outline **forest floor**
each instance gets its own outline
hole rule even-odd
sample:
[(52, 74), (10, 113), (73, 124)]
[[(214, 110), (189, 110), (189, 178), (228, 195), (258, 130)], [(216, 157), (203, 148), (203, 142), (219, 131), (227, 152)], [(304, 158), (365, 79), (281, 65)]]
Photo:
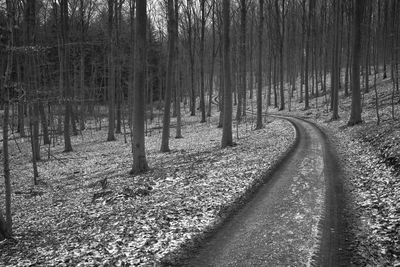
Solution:
[[(62, 153), (62, 143), (50, 148), (49, 160), (47, 147), (43, 147), (42, 156), (44, 160), (39, 163), (39, 186), (33, 186), (28, 139), (10, 140), (13, 195), (14, 239), (0, 242), (0, 265), (13, 266), (45, 265), (49, 266), (122, 265), (126, 263), (143, 266), (161, 262), (170, 258), (218, 225), (235, 205), (255, 186), (262, 182), (263, 175), (294, 142), (294, 131), (290, 123), (280, 120), (271, 120), (263, 130), (251, 131), (251, 116), (234, 130), (236, 147), (220, 149), (221, 129), (216, 128), (218, 118), (216, 114), (204, 124), (197, 123), (200, 118), (188, 116), (185, 112), (183, 132), (184, 139), (171, 139), (171, 153), (159, 153), (161, 135), (158, 122), (148, 126), (151, 130), (146, 138), (147, 156), (151, 169), (148, 173), (133, 177), (128, 174), (131, 166), (130, 142), (124, 143), (124, 135), (117, 135), (118, 142), (105, 142), (106, 130), (98, 131), (88, 130), (73, 138), (74, 153)], [(392, 119), (391, 100), (392, 92), (390, 79), (378, 81), (378, 89), (381, 123), (376, 125), (375, 96), (373, 89), (363, 95), (364, 107), (362, 124), (351, 127), (346, 126), (350, 114), (351, 97), (340, 96), (339, 121), (330, 121), (331, 114), (324, 95), (311, 100), (309, 110), (303, 110), (304, 103), (292, 103), (291, 112), (269, 109), (274, 113), (299, 116), (315, 122), (323, 128), (337, 148), (345, 175), (345, 186), (348, 198), (349, 229), (354, 237), (351, 247), (354, 265), (387, 266), (400, 266), (400, 170), (400, 123)], [(395, 92), (394, 98), (396, 103), (394, 111), (396, 119), (400, 115), (399, 93)], [(0, 184), (0, 195), (4, 194), (3, 184)], [(4, 206), (4, 200), (0, 197), (0, 206)]]
[(304, 103), (293, 103), (291, 112), (279, 112), (275, 109), (270, 112), (295, 115), (315, 122), (325, 130), (335, 143), (341, 159), (341, 163), (345, 174), (345, 187), (349, 204), (347, 208), (349, 230), (354, 237), (351, 246), (353, 264), (357, 266), (400, 266), (400, 130), (400, 107), (399, 103), (400, 97), (399, 92), (394, 92), (394, 112), (396, 120), (392, 119), (392, 84), (390, 79), (379, 80), (377, 88), (379, 103), (379, 111), (381, 118), (381, 122), (378, 126), (375, 107), (375, 93), (372, 86), (369, 93), (363, 93), (364, 106), (362, 115), (363, 123), (349, 128), (347, 124), (350, 117), (351, 96), (347, 97), (341, 95), (339, 109), (340, 120), (331, 121), (331, 112), (327, 110), (328, 106), (325, 101), (325, 95), (310, 101), (311, 106), (310, 110), (304, 110)]
[[(222, 129), (217, 128), (217, 116), (212, 117), (207, 123), (200, 124), (197, 117), (184, 116), (183, 139), (170, 138), (171, 153), (159, 153), (161, 135), (156, 123), (148, 126), (154, 128), (146, 138), (147, 158), (151, 169), (147, 173), (133, 177), (128, 174), (131, 167), (131, 142), (125, 143), (123, 135), (117, 135), (118, 141), (106, 142), (106, 130), (96, 131), (84, 131), (82, 135), (73, 137), (73, 152), (63, 153), (63, 142), (53, 147), (42, 147), (42, 160), (38, 164), (40, 185), (34, 186), (28, 138), (11, 141), (11, 162), (13, 222), (14, 239), (0, 242), (0, 266), (91, 266), (95, 265), (118, 266), (129, 264), (136, 266), (151, 266), (187, 247), (206, 232), (218, 225), (243, 197), (262, 181), (265, 173), (293, 143), (295, 138), (294, 129), (290, 123), (280, 120), (271, 120), (265, 129), (253, 131), (247, 121), (234, 130), (237, 146), (225, 149), (220, 148)], [(4, 186), (0, 184), (0, 195), (4, 195)], [(0, 197), (0, 207), (4, 207), (4, 200)]]

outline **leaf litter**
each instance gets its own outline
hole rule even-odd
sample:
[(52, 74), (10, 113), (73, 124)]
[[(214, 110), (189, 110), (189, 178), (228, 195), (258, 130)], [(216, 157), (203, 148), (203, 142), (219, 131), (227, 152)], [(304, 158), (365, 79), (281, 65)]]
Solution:
[[(212, 228), (221, 221), (222, 214), (254, 184), (261, 180), (262, 176), (294, 141), (294, 130), (288, 122), (277, 120), (272, 121), (263, 130), (251, 131), (246, 124), (239, 125), (238, 131), (240, 139), (236, 139), (237, 146), (226, 149), (219, 148), (222, 130), (217, 128), (215, 120), (205, 124), (188, 124), (182, 128), (183, 139), (170, 139), (171, 153), (159, 153), (160, 132), (154, 132), (146, 138), (147, 157), (151, 171), (134, 177), (128, 174), (131, 164), (130, 144), (124, 144), (122, 135), (117, 142), (104, 142), (105, 131), (84, 133), (85, 137), (74, 137), (74, 152), (63, 154), (61, 145), (51, 149), (53, 157), (38, 163), (41, 184), (33, 187), (29, 155), (19, 155), (15, 150), (12, 158), (14, 239), (0, 243), (0, 264), (6, 266), (28, 266), (35, 265), (58, 266), (124, 266), (128, 264), (136, 266), (146, 266), (160, 263), (166, 256), (178, 251), (187, 243)], [(5, 192), (1, 185), (0, 194)], [(0, 206), (4, 205), (1, 197)], [(47, 153), (43, 151), (43, 159)]]

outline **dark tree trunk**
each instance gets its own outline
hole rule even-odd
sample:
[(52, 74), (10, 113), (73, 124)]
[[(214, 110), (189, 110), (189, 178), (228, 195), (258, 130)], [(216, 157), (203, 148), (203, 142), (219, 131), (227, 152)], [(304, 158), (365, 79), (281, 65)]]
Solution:
[(361, 104), (360, 81), (360, 60), (361, 38), (361, 25), (363, 13), (364, 0), (356, 0), (355, 3), (354, 15), (353, 28), (353, 54), (352, 77), (352, 98), (351, 113), (350, 118), (347, 125), (354, 125), (362, 122), (361, 115)]
[(136, 12), (137, 23), (136, 24), (136, 55), (135, 80), (134, 95), (133, 116), (132, 147), (133, 161), (131, 174), (137, 174), (146, 171), (148, 168), (145, 151), (144, 125), (145, 107), (144, 90), (145, 92), (145, 77), (146, 55), (146, 38), (147, 16), (147, 0), (136, 0), (137, 7)]
[(108, 34), (110, 45), (109, 47), (108, 68), (108, 124), (109, 122), (108, 128), (108, 132), (107, 141), (114, 141), (116, 140), (114, 132), (115, 130), (115, 83), (116, 79), (115, 74), (115, 32), (114, 27), (115, 29), (114, 2), (115, 0), (108, 0)]
[(258, 65), (257, 82), (258, 86), (257, 87), (257, 112), (256, 125), (256, 129), (260, 129), (263, 128), (262, 117), (262, 59), (263, 33), (262, 35), (263, 29), (263, 5), (264, 1), (263, 0), (259, 0), (259, 16), (258, 37)]
[(215, 60), (216, 54), (215, 47), (216, 39), (215, 41), (216, 36), (215, 31), (215, 0), (213, 0), (212, 3), (212, 47), (211, 54), (212, 52), (211, 59), (211, 64), (210, 77), (209, 92), (208, 111), (207, 116), (209, 117), (211, 116), (212, 108), (212, 98), (213, 94), (214, 78)]
[(232, 92), (231, 88), (230, 51), (230, 33), (229, 35), (230, 27), (230, 0), (223, 0), (223, 54), (224, 76), (224, 108), (223, 127), (223, 131), (221, 143), (222, 148), (233, 145), (232, 134)]
[(72, 148), (70, 134), (70, 128), (72, 108), (71, 97), (71, 91), (69, 79), (69, 60), (68, 51), (66, 45), (69, 36), (68, 31), (68, 0), (61, 0), (61, 35), (61, 46), (60, 48), (61, 52), (60, 56), (62, 57), (61, 60), (62, 70), (59, 72), (63, 72), (60, 80), (64, 92), (65, 100), (64, 127), (64, 152), (68, 152), (72, 151)]
[(309, 103), (309, 68), (310, 48), (311, 28), (314, 15), (315, 0), (310, 0), (309, 3), (309, 10), (307, 26), (306, 40), (305, 59), (304, 73), (305, 91), (305, 109), (309, 109), (310, 108)]
[(173, 0), (168, 0), (168, 61), (166, 79), (166, 87), (164, 103), (163, 126), (161, 148), (161, 152), (166, 152), (170, 151), (169, 146), (170, 121), (171, 94), (172, 90), (173, 76), (173, 69), (175, 57), (175, 25), (176, 21), (175, 20), (174, 5)]
[(201, 34), (200, 39), (201, 37), (200, 44), (200, 97), (201, 123), (207, 122), (206, 121), (205, 94), (204, 73), (204, 60), (205, 54), (204, 56), (205, 38), (205, 24), (206, 20), (205, 15), (205, 1), (207, 0), (200, 0), (201, 18)]
[(49, 136), (48, 129), (48, 125), (46, 116), (43, 102), (41, 100), (39, 103), (39, 110), (41, 121), (42, 128), (43, 134), (43, 140), (45, 145), (47, 145), (51, 143)]
[(332, 61), (332, 80), (331, 82), (332, 86), (331, 91), (332, 89), (332, 115), (331, 120), (335, 120), (339, 119), (338, 106), (339, 108), (339, 97), (340, 75), (340, 67), (339, 63), (340, 51), (340, 32), (339, 28), (340, 22), (340, 14), (341, 8), (339, 2), (334, 2), (334, 21), (333, 38)]
[(12, 0), (7, 0), (6, 3), (8, 26), (7, 24), (10, 35), (8, 42), (8, 47), (7, 60), (6, 71), (5, 69), (3, 88), (1, 88), (2, 92), (2, 96), (4, 99), (3, 131), (3, 167), (5, 195), (5, 208), (6, 218), (5, 223), (1, 215), (0, 228), (1, 235), (0, 239), (3, 237), (10, 238), (12, 234), (12, 225), (11, 202), (11, 183), (9, 161), (8, 145), (8, 141), (9, 109), (9, 105), (10, 95), (9, 88), (11, 88), (11, 77), (13, 66), (13, 49), (11, 49), (14, 45), (13, 41), (14, 37), (13, 28), (14, 30), (14, 17), (15, 7)]

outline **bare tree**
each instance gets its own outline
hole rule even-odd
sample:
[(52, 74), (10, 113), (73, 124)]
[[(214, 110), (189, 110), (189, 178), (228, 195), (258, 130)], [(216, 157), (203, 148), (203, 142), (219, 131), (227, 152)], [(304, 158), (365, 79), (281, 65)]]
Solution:
[(200, 39), (201, 37), (200, 44), (200, 97), (201, 123), (207, 122), (206, 121), (205, 100), (205, 94), (204, 73), (204, 62), (205, 56), (204, 52), (205, 46), (205, 22), (206, 24), (205, 6), (206, 0), (200, 0), (201, 18), (201, 34)]
[(360, 81), (360, 61), (361, 39), (361, 25), (363, 13), (364, 5), (364, 0), (356, 0), (355, 3), (353, 25), (353, 52), (352, 75), (352, 88), (351, 86), (352, 93), (352, 97), (351, 114), (347, 125), (351, 126), (362, 122), (361, 115), (361, 104)]
[(181, 70), (179, 66), (179, 59), (178, 54), (179, 56), (178, 50), (179, 46), (178, 41), (178, 30), (179, 24), (178, 26), (179, 18), (179, 1), (175, 0), (175, 22), (176, 20), (175, 26), (175, 30), (174, 32), (176, 40), (175, 49), (175, 54), (177, 58), (175, 60), (175, 70), (176, 74), (175, 78), (176, 96), (176, 112), (177, 118), (176, 133), (175, 137), (176, 139), (183, 138), (181, 131), (182, 122), (181, 113), (181, 108), (180, 104), (182, 95), (181, 72)]
[(209, 117), (211, 116), (212, 104), (212, 100), (214, 81), (215, 60), (218, 51), (216, 48), (216, 22), (215, 18), (216, 8), (216, 4), (215, 0), (212, 0), (212, 20), (211, 24), (212, 30), (212, 38), (211, 59), (211, 66), (209, 84), (209, 90), (208, 109), (207, 116)]
[(133, 117), (132, 146), (133, 162), (131, 174), (137, 174), (146, 171), (148, 168), (145, 151), (144, 125), (145, 111), (145, 100), (144, 102), (145, 83), (146, 50), (146, 38), (147, 16), (147, 0), (136, 0), (136, 16), (137, 20), (136, 25), (136, 46), (135, 44), (136, 52), (135, 81), (134, 94)]
[(246, 0), (240, 0), (240, 25), (239, 48), (239, 56), (240, 60), (239, 71), (239, 76), (238, 99), (238, 103), (236, 117), (237, 122), (240, 122), (242, 114), (245, 108), (245, 104), (246, 84), (246, 21), (247, 11)]
[(116, 79), (115, 74), (115, 37), (116, 39), (115, 32), (115, 17), (114, 13), (116, 13), (114, 6), (114, 0), (108, 0), (108, 35), (110, 43), (109, 46), (108, 72), (108, 108), (109, 106), (108, 115), (109, 124), (108, 127), (108, 134), (107, 141), (114, 141), (116, 140), (114, 132), (115, 128), (115, 83)]
[(311, 24), (313, 20), (315, 3), (315, 0), (311, 0), (309, 1), (308, 20), (306, 24), (306, 34), (305, 55), (304, 76), (304, 80), (305, 104), (305, 109), (309, 109), (309, 67), (310, 49), (311, 29)]
[(70, 134), (70, 128), (72, 109), (72, 101), (68, 67), (69, 67), (69, 60), (68, 51), (66, 45), (68, 38), (69, 34), (68, 17), (68, 0), (60, 0), (61, 31), (61, 35), (60, 60), (60, 84), (64, 94), (65, 101), (64, 124), (64, 152), (68, 152), (72, 151), (72, 148)]
[(170, 118), (171, 98), (173, 75), (173, 70), (175, 55), (174, 56), (175, 48), (175, 26), (176, 20), (175, 22), (174, 4), (173, 0), (168, 0), (168, 6), (167, 10), (168, 14), (168, 58), (166, 80), (166, 87), (164, 101), (163, 129), (162, 134), (161, 152), (168, 152), (169, 150)]
[(331, 91), (332, 97), (332, 115), (331, 120), (337, 120), (339, 117), (338, 111), (339, 103), (339, 97), (340, 75), (340, 59), (339, 61), (340, 53), (340, 47), (339, 49), (340, 41), (340, 21), (341, 7), (339, 2), (335, 1), (333, 2), (334, 16), (333, 40), (332, 53), (332, 70), (331, 75), (332, 93)]
[(229, 32), (230, 28), (230, 0), (223, 0), (223, 51), (224, 79), (224, 101), (223, 124), (223, 132), (221, 144), (222, 148), (233, 145), (232, 134), (232, 91), (231, 87), (230, 58), (230, 36)]
[(264, 2), (263, 0), (259, 0), (259, 15), (258, 36), (258, 63), (257, 84), (258, 84), (257, 91), (257, 112), (256, 125), (256, 129), (260, 129), (263, 127), (262, 118), (262, 58), (263, 36), (263, 22), (264, 18), (263, 13)]
[(192, 0), (187, 0), (186, 12), (188, 23), (187, 28), (188, 26), (188, 43), (190, 67), (190, 106), (191, 116), (195, 116), (195, 112), (196, 108), (195, 106), (196, 98), (194, 81), (195, 53), (195, 47), (194, 49), (195, 44), (193, 40), (193, 22), (192, 13), (193, 4)]
[(11, 81), (11, 77), (13, 62), (13, 50), (14, 28), (15, 18), (14, 20), (15, 5), (14, 1), (8, 0), (6, 1), (7, 17), (7, 24), (8, 30), (10, 34), (8, 41), (8, 48), (7, 63), (4, 78), (3, 96), (4, 98), (3, 137), (3, 169), (5, 185), (5, 206), (6, 218), (5, 223), (1, 214), (0, 217), (0, 239), (3, 237), (7, 238), (11, 237), (12, 233), (12, 226), (11, 203), (11, 183), (9, 163), (8, 144), (8, 136), (9, 114), (9, 104)]

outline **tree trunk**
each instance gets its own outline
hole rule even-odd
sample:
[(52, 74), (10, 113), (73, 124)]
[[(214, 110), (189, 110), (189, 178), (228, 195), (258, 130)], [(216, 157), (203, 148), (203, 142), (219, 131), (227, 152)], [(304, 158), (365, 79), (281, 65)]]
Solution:
[(246, 0), (240, 0), (240, 12), (241, 16), (240, 18), (241, 22), (240, 26), (239, 47), (239, 56), (240, 60), (239, 67), (239, 76), (238, 99), (238, 106), (237, 110), (236, 119), (238, 123), (241, 121), (242, 116), (246, 106), (245, 103), (246, 99), (245, 94), (246, 96), (246, 73), (247, 75), (246, 68), (246, 27), (247, 13)]
[(45, 112), (44, 105), (42, 101), (40, 101), (39, 104), (39, 111), (41, 120), (41, 124), (43, 133), (43, 140), (45, 145), (47, 145), (51, 144), (50, 137), (49, 139), (48, 127), (47, 118)]
[(201, 123), (207, 122), (206, 121), (205, 94), (204, 73), (204, 60), (205, 54), (204, 56), (205, 36), (205, 24), (206, 20), (205, 15), (205, 1), (207, 0), (200, 0), (201, 18), (201, 34), (200, 39), (201, 37), (200, 44), (200, 97)]
[(273, 76), (274, 98), (274, 107), (277, 108), (278, 108), (278, 101), (277, 84), (278, 84), (277, 79), (277, 61), (276, 54), (274, 54), (273, 59), (274, 59)]
[(374, 74), (374, 82), (375, 102), (375, 108), (377, 119), (377, 125), (380, 125), (379, 103), (378, 93), (377, 88), (377, 76), (379, 72), (378, 50), (378, 46), (379, 42), (378, 39), (380, 27), (379, 22), (380, 24), (381, 9), (380, 5), (382, 0), (378, 0), (377, 4), (378, 8), (378, 16), (374, 32), (373, 56)]
[(366, 24), (367, 30), (367, 40), (365, 50), (366, 55), (365, 58), (365, 86), (364, 90), (366, 94), (367, 93), (369, 92), (369, 84), (370, 64), (370, 52), (371, 26), (372, 6), (369, 4), (367, 12), (367, 20)]
[(363, 13), (364, 0), (356, 0), (355, 3), (353, 25), (353, 53), (352, 76), (352, 97), (351, 114), (348, 123), (351, 126), (362, 122), (361, 115), (361, 104), (360, 81), (360, 60), (361, 38), (361, 25)]
[(351, 62), (351, 51), (350, 47), (351, 41), (351, 30), (350, 17), (349, 15), (348, 21), (349, 27), (348, 25), (347, 38), (347, 57), (346, 62), (345, 79), (344, 86), (345, 94), (346, 98), (349, 94), (349, 70)]
[[(224, 72), (225, 74), (224, 68), (223, 49), (220, 49), (219, 55), (220, 63), (220, 76), (219, 74), (220, 87), (218, 93), (218, 97), (219, 103), (218, 107), (220, 112), (219, 115), (219, 119), (218, 128), (222, 128), (223, 126), (224, 115), (223, 117), (224, 109), (224, 88), (225, 90), (224, 81)], [(219, 36), (220, 42), (223, 46), (223, 42), (222, 37), (223, 39), (222, 27), (219, 27)]]
[(144, 98), (145, 84), (146, 48), (146, 37), (147, 15), (147, 0), (136, 0), (136, 22), (136, 56), (135, 79), (134, 96), (133, 115), (132, 146), (133, 162), (131, 174), (137, 174), (145, 171), (149, 168), (146, 159), (145, 149), (144, 126), (145, 100)]
[(179, 56), (178, 49), (179, 49), (178, 44), (178, 33), (179, 11), (179, 2), (175, 0), (175, 12), (174, 14), (176, 23), (175, 24), (175, 28), (174, 32), (176, 40), (175, 47), (175, 53), (176, 57), (175, 64), (175, 89), (176, 95), (175, 99), (176, 103), (176, 115), (177, 119), (176, 132), (175, 139), (183, 138), (181, 131), (182, 124), (181, 115), (181, 108), (180, 106), (182, 94), (181, 74), (181, 70), (179, 67), (179, 59), (178, 54)]
[(224, 76), (224, 108), (223, 127), (223, 131), (221, 143), (222, 148), (233, 145), (232, 134), (232, 93), (231, 89), (230, 56), (230, 33), (229, 35), (230, 27), (230, 0), (223, 0), (223, 54)]
[(249, 87), (249, 99), (253, 99), (253, 95), (254, 87), (253, 89), (254, 83), (254, 78), (255, 74), (254, 71), (253, 58), (254, 38), (254, 18), (256, 13), (255, 12), (255, 5), (252, 5), (251, 14), (250, 28), (249, 53)]
[(309, 103), (309, 66), (310, 50), (310, 46), (311, 30), (314, 13), (315, 0), (310, 0), (309, 3), (309, 13), (307, 25), (306, 43), (305, 60), (304, 74), (305, 88), (305, 108), (306, 110), (310, 108)]
[(9, 88), (11, 88), (11, 77), (13, 66), (13, 49), (11, 49), (14, 45), (13, 41), (14, 37), (13, 28), (14, 30), (14, 17), (15, 7), (12, 0), (7, 0), (6, 4), (8, 25), (7, 26), (10, 33), (8, 44), (7, 63), (5, 73), (4, 75), (3, 92), (2, 96), (4, 99), (3, 132), (3, 170), (5, 186), (5, 204), (6, 220), (4, 224), (1, 216), (0, 227), (1, 237), (10, 238), (12, 234), (12, 226), (11, 203), (11, 182), (9, 162), (8, 143), (8, 136), (9, 114), (9, 107), (10, 93)]
[(331, 91), (332, 89), (332, 111), (333, 111), (332, 115), (331, 120), (335, 120), (339, 119), (338, 109), (339, 99), (340, 73), (339, 58), (340, 54), (339, 47), (340, 39), (339, 32), (339, 18), (341, 9), (340, 8), (340, 3), (334, 2), (334, 25), (333, 33), (334, 37), (333, 39), (332, 60), (332, 66), (331, 77), (332, 81), (331, 82), (332, 86)]
[(283, 52), (285, 35), (285, 17), (284, 13), (285, 11), (284, 9), (285, 5), (284, 0), (282, 0), (282, 5), (283, 6), (279, 7), (278, 2), (278, 0), (276, 0), (277, 18), (278, 16), (280, 22), (278, 23), (279, 39), (279, 61), (280, 59), (279, 68), (279, 72), (280, 78), (279, 76), (280, 84), (280, 106), (279, 110), (284, 110), (285, 108), (285, 103), (284, 84), (284, 56)]
[(259, 15), (258, 36), (258, 63), (257, 84), (257, 112), (256, 125), (256, 129), (260, 129), (263, 128), (262, 117), (262, 61), (263, 33), (262, 35), (263, 29), (263, 5), (264, 1), (263, 0), (259, 0)]
[(187, 11), (188, 27), (189, 50), (190, 64), (190, 106), (191, 116), (195, 116), (195, 112), (196, 108), (195, 106), (196, 102), (196, 98), (194, 82), (194, 64), (195, 66), (194, 57), (194, 44), (192, 34), (193, 36), (192, 21), (192, 14), (191, 10), (192, 6), (192, 0), (187, 0), (188, 12)]
[(36, 137), (38, 133), (36, 132), (37, 130), (35, 126), (36, 122), (32, 117), (33, 115), (33, 118), (36, 116), (37, 103), (33, 103), (33, 109), (30, 105), (29, 110), (30, 118), (30, 129), (32, 154), (33, 175), (33, 185), (37, 185), (38, 172), (37, 165), (37, 161), (40, 160), (40, 148), (36, 145), (38, 144), (38, 140), (36, 140)]
[(215, 39), (216, 36), (215, 31), (215, 0), (212, 0), (212, 36), (211, 63), (210, 77), (209, 92), (208, 111), (207, 116), (209, 117), (211, 116), (212, 108), (212, 99), (213, 91), (214, 79), (215, 59), (216, 56), (215, 47), (216, 40)]
[(114, 134), (115, 126), (115, 66), (115, 37), (116, 39), (114, 27), (115, 29), (114, 2), (116, 0), (108, 0), (108, 35), (110, 43), (108, 63), (108, 121), (109, 125), (108, 126), (108, 132), (107, 141), (115, 141), (116, 139)]
[(25, 111), (24, 113), (25, 101), (24, 102), (25, 97), (24, 96), (20, 96), (18, 103), (18, 131), (21, 137), (25, 137), (26, 136), (25, 131)]
[(174, 5), (173, 0), (168, 0), (168, 58), (166, 80), (166, 88), (164, 100), (163, 128), (162, 135), (161, 149), (159, 150), (162, 152), (166, 152), (170, 151), (169, 146), (170, 120), (171, 95), (172, 90), (173, 72), (173, 68), (175, 57), (175, 25), (176, 21), (175, 20)]
[(62, 0), (60, 5), (61, 9), (61, 43), (60, 52), (61, 52), (60, 56), (62, 57), (60, 65), (62, 65), (62, 69), (60, 70), (60, 74), (62, 71), (62, 77), (60, 77), (65, 98), (64, 126), (64, 152), (68, 152), (72, 151), (72, 148), (70, 134), (70, 126), (72, 109), (71, 96), (71, 92), (69, 80), (69, 75), (68, 66), (69, 60), (68, 51), (66, 47), (66, 43), (68, 40), (68, 0)]

